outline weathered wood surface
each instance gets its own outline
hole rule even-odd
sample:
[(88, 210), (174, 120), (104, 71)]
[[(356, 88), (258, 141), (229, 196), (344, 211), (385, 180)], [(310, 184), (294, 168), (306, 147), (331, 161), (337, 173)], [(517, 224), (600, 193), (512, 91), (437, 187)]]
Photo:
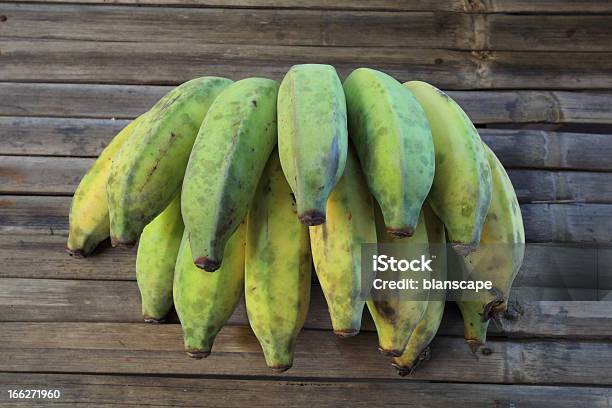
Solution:
[[(94, 159), (88, 158), (60, 157), (38, 157), (4, 156), (0, 155), (0, 194), (67, 195), (72, 195), (80, 180), (93, 163)], [(519, 201), (523, 203), (536, 202), (573, 202), (596, 203), (612, 203), (612, 173), (600, 172), (577, 172), (569, 171), (557, 172), (542, 170), (512, 170), (512, 163), (507, 163), (508, 173), (513, 183)]]
[[(612, 243), (612, 239), (610, 223), (612, 222), (612, 204), (546, 204), (534, 203), (521, 205), (527, 242), (536, 242)], [(23, 234), (48, 234), (67, 235), (68, 215), (71, 198), (60, 196), (31, 196), (5, 195), (0, 197), (0, 233)]]
[[(3, 14), (6, 18), (0, 23), (0, 32), (5, 39), (66, 40), (105, 42), (130, 42), (140, 44), (170, 43), (179, 44), (200, 43), (203, 37), (208, 44), (223, 44), (230, 49), (236, 44), (271, 46), (327, 46), (384, 48), (389, 47), (435, 49), (518, 51), (570, 51), (591, 52), (612, 51), (612, 28), (610, 15), (536, 15), (451, 13), (426, 11), (385, 13), (374, 11), (344, 10), (309, 10), (301, 8), (290, 10), (267, 8), (254, 11), (249, 9), (199, 8), (186, 11), (180, 8), (158, 7), (122, 7), (107, 5), (103, 8), (84, 4), (9, 4), (3, 6)], [(178, 24), (167, 24), (168, 20)], [(355, 35), (357, 29), (361, 35)]]
[[(0, 377), (0, 386), (9, 389), (22, 387), (33, 388), (41, 384), (51, 384), (62, 391), (62, 399), (54, 402), (54, 406), (61, 407), (76, 403), (99, 407), (114, 406), (164, 406), (170, 404), (183, 407), (234, 407), (238, 406), (265, 407), (276, 406), (280, 400), (285, 406), (298, 407), (320, 407), (343, 405), (350, 401), (350, 406), (367, 407), (384, 405), (425, 408), (436, 408), (450, 406), (488, 407), (492, 406), (538, 408), (549, 405), (561, 408), (608, 407), (612, 392), (607, 388), (589, 387), (530, 386), (479, 384), (419, 383), (398, 379), (367, 383), (351, 381), (341, 382), (326, 382), (297, 380), (281, 381), (272, 378), (250, 381), (236, 379), (182, 378), (127, 376), (122, 377), (98, 375), (2, 373)], [(0, 402), (5, 407), (19, 406), (8, 399), (6, 393), (1, 393)]]
[[(0, 371), (29, 372), (85, 372), (89, 373), (235, 375), (238, 371), (243, 377), (270, 375), (269, 369), (265, 366), (259, 345), (248, 327), (240, 326), (226, 326), (217, 337), (212, 355), (205, 360), (195, 361), (183, 353), (179, 326), (120, 323), (0, 323)], [(612, 347), (611, 343), (594, 341), (524, 340), (491, 340), (482, 354), (475, 358), (461, 338), (438, 336), (432, 344), (432, 359), (411, 377), (417, 380), (501, 383), (576, 384), (612, 385), (612, 379), (608, 374), (612, 368), (609, 357)], [(337, 339), (330, 332), (315, 330), (303, 330), (298, 338), (293, 369), (278, 378), (295, 376), (337, 379), (368, 378), (396, 378), (395, 370), (390, 367), (387, 359), (376, 351), (376, 337), (374, 333), (365, 333), (350, 339)]]
[[(612, 135), (600, 134), (555, 132), (525, 129), (496, 129), (480, 128), (479, 132), (484, 141), (489, 145), (507, 168), (525, 168), (608, 171), (612, 170)], [(0, 138), (0, 155), (62, 156), (81, 157), (97, 157), (117, 132), (129, 123), (129, 120), (98, 119), (8, 116), (0, 118), (0, 135), (6, 135)]]
[[(100, 322), (133, 323), (142, 322), (138, 289), (135, 282), (85, 280), (0, 278), (0, 321), (9, 322)], [(536, 337), (582, 339), (603, 339), (612, 337), (612, 302), (596, 301), (573, 301), (557, 302), (520, 300), (512, 305), (519, 315), (515, 318), (503, 318), (491, 324), (490, 334), (495, 336), (518, 337)], [(332, 331), (325, 301), (319, 285), (313, 283), (309, 312), (304, 328)], [(439, 335), (463, 336), (463, 327), (460, 315), (454, 304), (449, 301)], [(232, 325), (249, 326), (244, 302), (242, 301), (228, 323)], [(374, 331), (375, 327), (367, 309), (363, 315), (362, 331)], [(178, 323), (176, 315), (173, 311), (168, 317), (168, 323)]]
[[(104, 85), (82, 84), (62, 84), (4, 83), (0, 82), (0, 116), (34, 116), (96, 118), (106, 119), (113, 118), (134, 118), (147, 110), (160, 98), (172, 88), (167, 86)], [(465, 110), (473, 121), (478, 124), (543, 122), (550, 123), (593, 123), (612, 124), (612, 93), (604, 92), (530, 91), (454, 91), (449, 93)]]
[[(583, 0), (571, 2), (564, 0), (479, 0), (475, 1), (457, 0), (442, 0), (433, 2), (425, 0), (339, 0), (332, 2), (325, 0), (308, 0), (296, 2), (295, 0), (79, 0), (78, 3), (91, 4), (128, 4), (151, 5), (175, 5), (197, 7), (250, 8), (262, 8), (334, 10), (409, 11), (443, 11), (473, 13), (549, 13), (553, 14), (570, 13), (588, 14), (593, 13), (612, 13), (612, 6), (608, 2), (599, 0)], [(16, 3), (73, 3), (69, 0), (15, 0)]]
[(597, 53), (544, 51), (532, 54), (522, 51), (462, 51), (439, 49), (344, 47), (237, 45), (228, 50), (228, 45), (201, 43), (164, 43), (146, 44), (127, 42), (33, 40), (0, 40), (0, 76), (4, 81), (148, 84), (176, 84), (201, 75), (218, 75), (238, 79), (250, 76), (263, 76), (280, 80), (291, 65), (308, 61), (316, 61), (334, 65), (343, 77), (359, 66), (367, 66), (385, 71), (402, 81), (421, 79), (445, 89), (566, 89), (612, 89), (612, 52)]

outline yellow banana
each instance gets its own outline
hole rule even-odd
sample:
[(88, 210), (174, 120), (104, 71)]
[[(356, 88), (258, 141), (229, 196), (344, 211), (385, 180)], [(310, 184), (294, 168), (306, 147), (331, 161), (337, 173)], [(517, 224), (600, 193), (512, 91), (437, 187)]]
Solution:
[(289, 186), (282, 171), (278, 154), (275, 150), (270, 157), (259, 183), (256, 194), (248, 215), (247, 229), (245, 298), (249, 322), (263, 350), (267, 366), (280, 373), (292, 367), (294, 350), (297, 336), (305, 321), (309, 303), (311, 279), (311, 261), (308, 228), (300, 223), (296, 215), (296, 204)]
[(434, 176), (434, 147), (430, 127), (425, 113), (413, 95), (395, 79), (379, 71), (365, 68), (359, 68), (351, 73), (345, 80), (344, 85), (348, 113), (349, 135), (356, 148), (369, 188), (381, 208), (387, 230), (391, 234), (399, 237), (412, 236), (415, 230), (421, 207), (430, 189)]
[(435, 175), (428, 200), (436, 213), (445, 224), (449, 241), (458, 252), (466, 254), (474, 250), (480, 240), (481, 229), (491, 201), (491, 176), (485, 153), (478, 133), (470, 120), (461, 108), (446, 94), (426, 82), (412, 81), (404, 84), (416, 98), (426, 113), (431, 128), (435, 150)]
[(141, 296), (143, 317), (145, 322), (156, 323), (163, 321), (173, 304), (173, 278), (176, 261), (184, 228), (180, 208), (180, 194), (178, 194), (164, 211), (145, 227), (139, 241), (136, 262), (136, 276)]
[(174, 297), (175, 307), (181, 323), (183, 331), (185, 350), (189, 356), (198, 359), (207, 357), (210, 353), (215, 337), (233, 313), (242, 296), (244, 288), (244, 260), (246, 227), (244, 221), (229, 239), (225, 249), (226, 261), (218, 272), (213, 274), (206, 273), (193, 264), (187, 231), (184, 233), (177, 259), (174, 280)]
[(342, 175), (346, 159), (348, 139), (346, 105), (342, 84), (334, 68), (330, 65), (312, 64), (294, 65), (286, 74), (279, 88), (278, 103), (278, 133), (279, 153), (283, 170), (296, 198), (299, 219), (306, 225), (313, 226), (325, 222), (326, 203), (330, 193)]
[[(393, 365), (401, 376), (411, 374), (419, 363), (429, 358), (429, 345), (434, 338), (439, 328), (443, 315), (445, 304), (444, 290), (442, 290), (433, 295), (431, 294), (424, 314), (414, 330), (401, 356), (393, 358)], [(446, 240), (444, 226), (427, 203), (423, 207), (424, 217), (427, 230), (433, 269), (431, 277), (439, 281), (444, 281), (446, 277)]]
[(325, 297), (335, 334), (342, 337), (354, 336), (360, 331), (362, 315), (366, 297), (362, 293), (362, 288), (372, 288), (372, 277), (361, 270), (361, 245), (365, 243), (376, 243), (376, 227), (374, 217), (372, 198), (370, 194), (353, 147), (349, 147), (344, 173), (329, 197), (326, 210), (328, 220), (322, 225), (310, 227), (310, 237), (312, 253), (315, 269)]
[[(422, 318), (427, 306), (428, 291), (421, 288), (411, 290), (409, 295), (401, 294), (402, 290), (395, 290), (384, 294), (384, 299), (377, 299), (373, 296), (367, 301), (367, 305), (376, 327), (379, 341), (379, 351), (385, 355), (394, 356), (400, 356), (408, 343), (410, 337), (418, 323)], [(396, 244), (401, 245), (401, 258), (416, 258), (427, 254), (428, 235), (423, 213), (421, 210), (415, 233), (412, 237), (400, 239), (391, 235), (385, 231), (385, 224), (379, 208), (375, 205), (375, 212), (378, 244)], [(406, 276), (401, 272), (394, 272), (386, 276), (398, 281)], [(419, 300), (408, 299), (407, 296), (412, 297)]]
[(227, 240), (245, 217), (256, 189), (258, 180), (277, 141), (276, 132), (276, 104), (278, 85), (275, 81), (261, 78), (247, 78), (230, 85), (215, 101), (203, 123), (192, 151), (183, 184), (182, 197), (182, 212), (189, 238), (194, 262), (198, 267), (210, 272), (219, 268)]
[(69, 235), (67, 243), (67, 250), (70, 255), (77, 257), (84, 257), (90, 254), (98, 244), (110, 236), (110, 230), (109, 211), (107, 201), (107, 183), (113, 159), (127, 139), (131, 137), (135, 127), (142, 119), (144, 115), (137, 118), (120, 131), (103, 151), (81, 180), (74, 194), (69, 215)]
[(220, 92), (232, 82), (228, 79), (216, 77), (202, 77), (187, 82), (175, 88), (158, 101), (134, 130), (138, 137), (132, 137), (124, 144), (113, 161), (107, 187), (111, 232), (111, 242), (115, 245), (122, 244), (129, 245), (134, 244), (145, 226), (167, 206), (180, 189), (190, 153), (199, 128), (209, 107)]

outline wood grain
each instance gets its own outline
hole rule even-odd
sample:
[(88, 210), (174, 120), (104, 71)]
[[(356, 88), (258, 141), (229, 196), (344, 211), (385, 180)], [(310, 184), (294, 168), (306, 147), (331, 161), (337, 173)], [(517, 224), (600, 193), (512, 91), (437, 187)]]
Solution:
[[(521, 205), (527, 242), (612, 243), (612, 205), (606, 204), (546, 204), (535, 203)], [(25, 196), (5, 195), (0, 197), (0, 234), (46, 234), (66, 236), (69, 207), (71, 198), (58, 196)]]
[[(63, 157), (38, 157), (0, 156), (0, 194), (72, 195), (82, 177), (93, 163), (93, 159), (87, 158)], [(508, 173), (513, 183), (519, 201), (523, 203), (536, 202), (573, 202), (596, 203), (612, 203), (612, 174), (604, 172), (555, 172), (544, 170), (517, 170), (509, 169)]]
[(173, 42), (156, 43), (75, 41), (39, 40), (24, 40), (0, 41), (0, 80), (16, 82), (64, 82), (155, 85), (180, 83), (201, 75), (215, 75), (238, 79), (250, 76), (262, 76), (280, 80), (292, 65), (313, 61), (334, 65), (343, 78), (356, 68), (366, 66), (384, 71), (401, 81), (418, 79), (427, 81), (445, 89), (563, 89), (572, 90), (595, 89), (609, 90), (612, 86), (612, 52), (564, 52), (544, 51), (532, 54), (524, 51), (463, 51), (423, 48), (376, 48), (328, 46), (231, 45)]
[[(29, 116), (99, 118), (103, 119), (116, 118), (128, 119), (136, 117), (147, 110), (160, 98), (172, 88), (165, 86), (146, 86), (122, 85), (4, 83), (0, 82), (0, 94), (5, 95), (0, 101), (0, 116)], [(465, 110), (473, 121), (478, 124), (509, 123), (595, 123), (608, 124), (612, 123), (612, 93), (602, 92), (528, 91), (454, 91), (449, 93)]]
[[(280, 400), (285, 405), (293, 407), (332, 406), (343, 404), (350, 400), (351, 406), (366, 407), (385, 405), (396, 405), (406, 407), (433, 408), (449, 406), (517, 406), (529, 408), (537, 408), (550, 404), (560, 408), (606, 407), (611, 393), (605, 388), (585, 387), (532, 386), (508, 385), (433, 383), (417, 383), (398, 379), (367, 383), (353, 381), (339, 382), (328, 382), (308, 380), (281, 381), (272, 378), (253, 381), (234, 379), (149, 377), (59, 374), (55, 375), (45, 374), (0, 373), (0, 385), (7, 389), (32, 388), (41, 384), (51, 384), (62, 391), (62, 398), (53, 406), (67, 406), (72, 403), (93, 406), (160, 406), (169, 404), (186, 407), (206, 407), (213, 403), (218, 407), (233, 407), (237, 406), (264, 407), (275, 406)], [(13, 403), (3, 392), (0, 396), (0, 403), (11, 408)]]
[[(226, 326), (217, 337), (211, 357), (197, 362), (183, 354), (179, 325), (158, 325), (106, 323), (1, 323), (0, 331), (0, 371), (29, 372), (72, 372), (134, 374), (178, 374), (255, 376), (270, 375), (270, 371), (265, 366), (259, 345), (248, 327)], [(587, 384), (610, 385), (612, 381), (607, 374), (612, 368), (609, 356), (612, 344), (606, 342), (554, 341), (547, 340), (489, 341), (484, 353), (475, 358), (461, 338), (437, 336), (432, 345), (432, 359), (411, 377), (417, 380), (501, 383), (548, 384)], [(386, 359), (376, 351), (376, 336), (370, 332), (342, 341), (326, 331), (303, 330), (298, 338), (293, 369), (277, 378), (306, 377), (351, 379), (356, 378), (383, 379), (397, 377)]]

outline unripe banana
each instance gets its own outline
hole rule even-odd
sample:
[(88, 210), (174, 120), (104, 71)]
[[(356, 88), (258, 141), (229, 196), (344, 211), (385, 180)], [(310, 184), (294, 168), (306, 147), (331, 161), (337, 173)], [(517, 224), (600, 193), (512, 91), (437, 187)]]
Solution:
[[(401, 294), (402, 290), (394, 290), (384, 294), (384, 299), (369, 298), (367, 305), (376, 327), (379, 341), (379, 351), (385, 355), (396, 357), (401, 355), (418, 323), (422, 318), (427, 307), (429, 291), (421, 288), (410, 290), (410, 295)], [(423, 212), (421, 211), (415, 232), (412, 237), (400, 239), (391, 235), (385, 231), (385, 224), (379, 208), (375, 204), (375, 211), (377, 234), (377, 240), (379, 244), (396, 244), (401, 245), (401, 254), (404, 259), (416, 258), (422, 255), (428, 256), (428, 237)], [(406, 276), (400, 272), (394, 272), (386, 275), (394, 280), (400, 280)], [(410, 300), (407, 296), (411, 297), (418, 300)]]
[(312, 64), (294, 65), (286, 74), (279, 88), (278, 103), (278, 137), (279, 153), (284, 173), (297, 201), (298, 216), (304, 225), (312, 226), (321, 224), (325, 222), (326, 203), (330, 193), (342, 175), (345, 165), (348, 142), (346, 104), (342, 84), (334, 68), (330, 65)]
[(257, 186), (258, 181), (272, 150), (276, 144), (276, 102), (278, 87), (276, 81), (260, 78), (248, 78), (230, 85), (214, 102), (202, 125), (192, 151), (183, 184), (182, 197), (182, 212), (189, 238), (194, 263), (200, 268), (210, 272), (215, 271), (221, 264), (226, 242), (246, 215)]
[(351, 73), (346, 79), (344, 84), (348, 113), (349, 134), (355, 146), (370, 189), (381, 208), (387, 230), (391, 234), (399, 237), (412, 236), (415, 231), (422, 205), (430, 189), (433, 180), (435, 167), (434, 148), (431, 132), (425, 113), (413, 95), (395, 79), (381, 72), (365, 68), (359, 68)]
[(464, 327), (464, 338), (470, 349), (474, 353), (476, 353), (480, 347), (486, 343), (486, 339), (487, 331), (490, 319), (484, 318), (482, 312), (482, 307), (480, 303), (475, 301), (456, 301), (462, 315)]
[(478, 133), (470, 120), (458, 104), (443, 92), (424, 82), (412, 81), (404, 84), (416, 98), (424, 110), (430, 123), (435, 149), (435, 176), (428, 199), (433, 209), (445, 224), (449, 241), (457, 251), (464, 255), (474, 250), (479, 243), (481, 231), (491, 200), (491, 176), (485, 153)]
[(110, 216), (111, 240), (113, 244), (134, 244), (145, 226), (167, 206), (180, 189), (190, 152), (199, 128), (209, 107), (218, 94), (232, 82), (228, 79), (215, 77), (202, 77), (187, 82), (175, 88), (158, 101), (135, 129), (137, 137), (130, 138), (123, 146), (113, 161), (107, 187)]
[(309, 305), (311, 278), (311, 261), (308, 228), (300, 223), (296, 215), (296, 204), (281, 168), (277, 151), (272, 153), (259, 183), (255, 198), (248, 214), (247, 230), (245, 299), (249, 322), (263, 350), (267, 365), (279, 373), (292, 367), (294, 350), (297, 336), (304, 323)]
[(183, 236), (176, 264), (174, 283), (174, 297), (175, 307), (181, 323), (183, 331), (185, 350), (190, 357), (199, 358), (207, 357), (210, 353), (215, 337), (233, 313), (242, 296), (244, 288), (244, 260), (246, 227), (244, 221), (229, 239), (225, 249), (226, 260), (220, 270), (214, 274), (207, 273), (196, 267), (193, 263), (186, 229)]
[(372, 198), (370, 194), (357, 157), (353, 147), (349, 146), (346, 164), (343, 175), (329, 197), (327, 204), (327, 221), (322, 225), (310, 227), (310, 241), (315, 269), (327, 303), (334, 333), (342, 337), (355, 336), (360, 330), (363, 310), (368, 293), (363, 293), (363, 288), (372, 288), (372, 276), (361, 269), (361, 246), (365, 243), (376, 243), (376, 227), (374, 217)]
[[(411, 374), (421, 362), (429, 358), (429, 345), (434, 338), (439, 328), (443, 316), (445, 305), (444, 291), (440, 290), (435, 296), (431, 294), (424, 314), (414, 330), (401, 356), (393, 358), (393, 366), (398, 370), (398, 374), (403, 376)], [(432, 271), (431, 277), (439, 281), (444, 281), (447, 275), (446, 254), (446, 240), (444, 226), (427, 203), (423, 207), (424, 220), (426, 225), (429, 243), (429, 248), (432, 258)]]
[(145, 322), (156, 323), (163, 321), (173, 304), (173, 284), (174, 270), (184, 228), (180, 208), (180, 192), (173, 200), (167, 208), (145, 227), (139, 241), (136, 262), (136, 277), (141, 296), (143, 317)]
[(67, 252), (71, 255), (77, 257), (84, 257), (90, 254), (98, 244), (110, 237), (110, 230), (109, 211), (107, 201), (107, 183), (110, 172), (112, 161), (125, 141), (132, 136), (135, 127), (144, 116), (140, 116), (129, 124), (118, 133), (103, 151), (81, 180), (74, 194), (69, 215), (69, 235), (67, 243)]

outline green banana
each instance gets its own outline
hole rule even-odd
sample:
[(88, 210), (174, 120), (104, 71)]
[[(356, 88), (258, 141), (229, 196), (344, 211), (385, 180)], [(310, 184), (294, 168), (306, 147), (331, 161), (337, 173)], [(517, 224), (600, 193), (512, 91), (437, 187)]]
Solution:
[[(384, 299), (376, 299), (372, 297), (367, 301), (367, 305), (376, 327), (379, 341), (379, 350), (382, 354), (396, 357), (401, 355), (418, 323), (422, 319), (427, 307), (428, 291), (422, 289), (416, 290), (411, 290), (411, 295), (422, 300), (412, 300), (404, 298), (399, 289), (386, 294)], [(428, 234), (424, 218), (423, 211), (421, 211), (415, 232), (412, 237), (400, 239), (391, 235), (385, 231), (385, 224), (379, 208), (375, 205), (375, 214), (378, 243), (387, 244), (401, 244), (401, 257), (405, 259), (416, 258), (424, 253), (428, 245)], [(400, 271), (394, 274), (393, 280), (398, 280), (402, 278)]]
[(369, 187), (381, 208), (387, 230), (391, 234), (399, 237), (412, 236), (415, 231), (422, 205), (430, 189), (434, 176), (434, 148), (430, 127), (425, 113), (413, 95), (395, 79), (381, 72), (365, 68), (359, 68), (351, 73), (346, 79), (344, 84), (348, 113), (349, 134), (356, 147)]
[(130, 245), (135, 243), (145, 226), (166, 207), (179, 190), (192, 146), (199, 128), (209, 107), (218, 94), (232, 82), (228, 79), (215, 77), (202, 77), (187, 82), (172, 90), (156, 103), (143, 120), (135, 127), (135, 133), (139, 136), (130, 138), (123, 146), (113, 161), (107, 187), (110, 216), (111, 241), (114, 246), (120, 244)]
[(295, 195), (297, 203), (298, 216), (304, 225), (312, 226), (321, 224), (325, 222), (326, 203), (331, 191), (342, 175), (346, 159), (348, 142), (346, 105), (343, 87), (333, 66), (319, 64), (294, 65), (286, 74), (279, 88), (278, 101), (278, 144), (281, 163), (285, 176)]
[(81, 180), (75, 192), (71, 205), (69, 217), (69, 235), (67, 243), (67, 251), (70, 255), (81, 258), (90, 254), (98, 244), (110, 237), (110, 230), (109, 211), (107, 201), (107, 183), (113, 159), (127, 139), (131, 137), (137, 124), (143, 119), (144, 115), (137, 118), (120, 131), (107, 146)]
[(194, 261), (198, 267), (210, 272), (214, 271), (220, 267), (226, 242), (246, 215), (259, 179), (268, 158), (276, 143), (276, 102), (278, 87), (276, 81), (260, 78), (248, 78), (230, 85), (214, 102), (202, 125), (192, 151), (183, 184), (182, 210)]
[(246, 227), (244, 221), (229, 239), (225, 249), (226, 261), (218, 273), (213, 274), (205, 273), (193, 264), (188, 238), (188, 234), (186, 230), (183, 236), (176, 264), (174, 280), (174, 297), (175, 307), (182, 326), (186, 353), (191, 357), (200, 359), (209, 356), (215, 337), (233, 313), (242, 296), (244, 288), (244, 260)]
[(136, 276), (142, 302), (142, 312), (145, 322), (156, 323), (162, 322), (173, 305), (173, 278), (176, 261), (184, 228), (180, 208), (180, 192), (173, 200), (167, 208), (145, 227), (139, 241), (136, 262)]
[(259, 183), (253, 204), (248, 212), (245, 267), (246, 271), (245, 291), (246, 305), (249, 322), (263, 350), (267, 365), (279, 373), (292, 367), (294, 350), (297, 336), (304, 323), (309, 305), (311, 278), (311, 261), (308, 228), (300, 223), (296, 215), (296, 205), (281, 168), (278, 154), (275, 150), (270, 158)]
[(412, 81), (404, 84), (416, 98), (424, 110), (430, 123), (435, 147), (435, 175), (429, 196), (429, 202), (446, 227), (449, 241), (457, 251), (464, 255), (474, 250), (479, 243), (481, 231), (491, 200), (491, 175), (484, 150), (478, 133), (470, 120), (458, 104), (443, 92), (424, 82)]
[[(399, 374), (403, 376), (411, 374), (421, 362), (429, 358), (429, 345), (434, 338), (439, 328), (442, 319), (445, 306), (445, 300), (443, 290), (441, 294), (436, 294), (435, 300), (431, 295), (424, 314), (411, 335), (402, 355), (393, 359), (393, 366), (397, 369)], [(427, 203), (422, 207), (429, 241), (433, 267), (432, 278), (443, 282), (446, 278), (446, 240), (444, 226)]]
[(493, 283), (493, 289), (479, 294), (478, 299), (458, 302), (464, 319), (465, 337), (472, 350), (476, 350), (480, 345), (484, 344), (486, 337), (486, 330), (489, 320), (506, 309), (511, 287), (523, 261), (525, 240), (523, 223), (519, 205), (513, 186), (504, 168), (490, 148), (483, 143), (484, 150), (491, 170), (492, 180), (492, 196), (490, 208), (486, 216), (479, 245), (476, 250), (463, 258), (465, 269), (470, 273), (471, 279), (484, 281), (489, 280)]
[(344, 174), (330, 195), (327, 204), (327, 221), (321, 225), (310, 227), (310, 242), (315, 269), (327, 303), (334, 333), (341, 337), (350, 337), (359, 333), (366, 296), (362, 295), (362, 288), (371, 288), (373, 276), (369, 276), (361, 269), (361, 245), (365, 243), (376, 243), (376, 227), (374, 217), (372, 198), (367, 186), (353, 147), (349, 146)]

